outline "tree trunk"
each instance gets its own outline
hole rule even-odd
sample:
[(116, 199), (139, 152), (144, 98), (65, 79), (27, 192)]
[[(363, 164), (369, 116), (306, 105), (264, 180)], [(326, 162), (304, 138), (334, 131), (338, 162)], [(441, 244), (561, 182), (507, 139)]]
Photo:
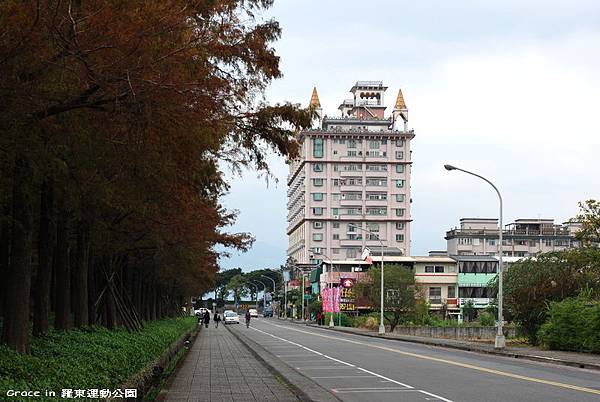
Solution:
[(89, 325), (88, 306), (88, 266), (89, 244), (89, 235), (86, 223), (80, 222), (77, 229), (77, 244), (73, 267), (74, 271), (74, 281), (73, 285), (74, 295), (73, 311), (74, 315), (74, 323), (75, 327), (83, 327)]
[(10, 213), (10, 209), (6, 204), (3, 209), (3, 218), (0, 222), (0, 315), (4, 317), (4, 309), (6, 294), (5, 288), (6, 284), (6, 276), (9, 272), (10, 258), (10, 238), (11, 234), (9, 221)]
[(40, 336), (47, 334), (49, 330), (50, 296), (52, 277), (52, 253), (54, 249), (55, 228), (54, 221), (54, 205), (53, 186), (51, 182), (43, 182), (41, 191), (40, 222), (38, 241), (38, 245), (39, 261), (35, 287), (33, 319), (33, 335)]
[(57, 232), (56, 269), (55, 298), (55, 329), (62, 330), (66, 330), (71, 328), (71, 319), (70, 315), (71, 311), (70, 304), (71, 295), (69, 257), (69, 222), (68, 213), (62, 204), (58, 211)]
[(4, 314), (2, 341), (11, 348), (21, 353), (27, 353), (29, 349), (30, 298), (31, 280), (32, 233), (33, 220), (32, 207), (30, 194), (32, 173), (28, 163), (24, 158), (18, 158), (15, 165), (13, 188), (13, 220), (10, 264), (10, 268), (6, 275), (5, 300), (6, 304)]
[(94, 304), (97, 298), (96, 282), (95, 273), (95, 269), (93, 253), (93, 249), (91, 246), (89, 249), (88, 264), (88, 320), (90, 325), (96, 324), (96, 318), (97, 312), (94, 306)]

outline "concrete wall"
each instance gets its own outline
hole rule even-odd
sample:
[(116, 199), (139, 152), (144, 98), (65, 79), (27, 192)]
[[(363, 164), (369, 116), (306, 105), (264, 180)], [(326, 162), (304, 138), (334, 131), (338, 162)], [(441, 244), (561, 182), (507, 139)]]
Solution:
[[(456, 339), (494, 339), (496, 334), (496, 327), (401, 327), (399, 326), (395, 328), (394, 333), (405, 335), (427, 337), (437, 338)], [(514, 328), (504, 328), (505, 335), (510, 338), (516, 336)]]

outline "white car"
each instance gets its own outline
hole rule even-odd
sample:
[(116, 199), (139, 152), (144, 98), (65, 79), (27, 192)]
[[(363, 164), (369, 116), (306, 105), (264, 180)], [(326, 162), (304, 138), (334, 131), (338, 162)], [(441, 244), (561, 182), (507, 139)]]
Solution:
[(249, 309), (250, 316), (253, 317), (258, 317), (258, 311), (255, 309)]
[(239, 324), (239, 315), (235, 312), (229, 310), (224, 312), (224, 324)]

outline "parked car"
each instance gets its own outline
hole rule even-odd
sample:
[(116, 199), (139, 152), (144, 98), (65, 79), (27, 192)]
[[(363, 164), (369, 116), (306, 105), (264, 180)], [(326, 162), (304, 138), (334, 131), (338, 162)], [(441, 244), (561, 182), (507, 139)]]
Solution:
[(257, 309), (249, 309), (250, 316), (253, 317), (258, 317), (258, 313)]
[(237, 313), (230, 310), (228, 310), (224, 312), (224, 324), (239, 324), (239, 316)]
[(273, 308), (270, 306), (268, 306), (263, 309), (263, 317), (273, 317)]

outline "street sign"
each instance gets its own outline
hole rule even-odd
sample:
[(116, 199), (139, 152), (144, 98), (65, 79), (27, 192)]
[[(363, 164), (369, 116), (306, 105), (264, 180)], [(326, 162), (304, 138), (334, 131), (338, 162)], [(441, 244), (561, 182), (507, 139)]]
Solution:
[(312, 299), (312, 295), (310, 294), (305, 294), (304, 297), (305, 300), (309, 300)]

